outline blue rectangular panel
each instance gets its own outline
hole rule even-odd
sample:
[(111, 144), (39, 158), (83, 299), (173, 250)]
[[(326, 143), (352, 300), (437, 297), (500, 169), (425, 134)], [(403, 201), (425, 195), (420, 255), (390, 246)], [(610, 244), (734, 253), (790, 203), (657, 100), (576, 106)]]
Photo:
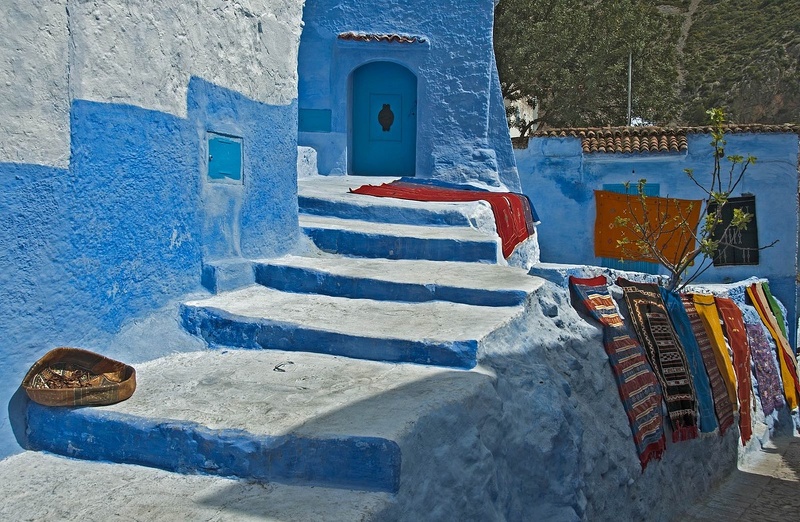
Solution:
[(208, 132), (208, 179), (212, 182), (242, 182), (242, 139), (240, 138), (216, 134)]
[[(627, 192), (629, 195), (637, 195), (638, 191), (637, 182), (631, 182), (626, 192), (625, 184), (603, 184), (603, 190), (605, 191), (623, 194)], [(643, 188), (644, 195), (649, 196), (660, 196), (660, 184), (656, 183), (646, 183)]]
[(299, 109), (298, 114), (298, 126), (300, 132), (331, 132), (331, 110), (327, 109)]

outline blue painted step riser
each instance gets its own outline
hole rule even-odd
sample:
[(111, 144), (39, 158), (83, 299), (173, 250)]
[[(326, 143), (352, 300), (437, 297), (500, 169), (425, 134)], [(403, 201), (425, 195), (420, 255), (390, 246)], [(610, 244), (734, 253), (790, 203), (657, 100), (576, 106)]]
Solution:
[(515, 306), (523, 303), (528, 296), (524, 291), (506, 290), (490, 290), (393, 282), (332, 274), (314, 269), (281, 265), (255, 264), (255, 282), (268, 287), (283, 291), (301, 293), (314, 293), (340, 297), (409, 302), (423, 302), (437, 300), (474, 305), (491, 306)]
[(373, 258), (474, 262), (484, 262), (497, 263), (498, 259), (497, 244), (493, 242), (463, 241), (444, 239), (432, 239), (365, 234), (344, 230), (304, 227), (304, 231), (321, 250), (342, 255)]
[[(429, 226), (454, 226), (467, 227), (471, 226), (470, 220), (463, 213), (456, 211), (432, 211), (422, 208), (393, 207), (388, 212), (386, 207), (353, 205), (338, 201), (305, 197), (301, 195), (298, 199), (300, 212), (311, 215), (328, 216), (372, 222)], [(358, 196), (366, 198), (371, 196)]]
[(289, 351), (300, 351), (344, 356), (360, 359), (390, 362), (408, 362), (430, 365), (469, 369), (475, 367), (478, 342), (474, 340), (443, 342), (431, 342), (396, 339), (378, 339), (371, 337), (361, 337), (333, 332), (307, 329), (291, 324), (276, 323), (260, 320), (231, 317), (217, 310), (183, 305), (181, 309), (182, 324), (187, 331), (204, 339), (212, 346), (252, 349), (273, 349)]
[(239, 430), (212, 430), (192, 422), (156, 420), (100, 410), (45, 407), (32, 402), (28, 406), (29, 449), (46, 451), (81, 459), (141, 465), (182, 473), (201, 473), (301, 485), (315, 485), (365, 490), (396, 492), (399, 487), (401, 460), (400, 448), (394, 441), (373, 437), (353, 437), (329, 439), (312, 439), (293, 436), (258, 436)]

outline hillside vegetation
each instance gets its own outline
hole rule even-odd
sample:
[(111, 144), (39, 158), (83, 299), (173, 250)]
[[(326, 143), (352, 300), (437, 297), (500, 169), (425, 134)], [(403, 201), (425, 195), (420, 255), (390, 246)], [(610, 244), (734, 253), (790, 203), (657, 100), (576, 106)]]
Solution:
[[(685, 83), (681, 92), (684, 102), (682, 117), (687, 123), (702, 123), (705, 117), (704, 109), (714, 106), (725, 106), (732, 121), (743, 123), (783, 123), (800, 121), (800, 2), (779, 0), (701, 0), (692, 18), (681, 64), (685, 72)], [(672, 2), (687, 10), (689, 2)]]
[(629, 52), (633, 63), (632, 117), (659, 125), (706, 125), (708, 108), (722, 107), (731, 122), (776, 124), (800, 122), (800, 0), (616, 0), (610, 3), (599, 0), (500, 0), (495, 12), (495, 49), (504, 97), (510, 102), (522, 102), (537, 110), (535, 118), (523, 121), (511, 111), (508, 120), (524, 134), (543, 127), (624, 125), (627, 100), (627, 64)]

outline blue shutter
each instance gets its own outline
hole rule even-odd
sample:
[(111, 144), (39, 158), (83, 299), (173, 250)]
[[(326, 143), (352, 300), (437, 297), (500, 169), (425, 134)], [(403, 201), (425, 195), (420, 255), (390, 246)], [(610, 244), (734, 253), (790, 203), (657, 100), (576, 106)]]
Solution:
[(208, 175), (209, 181), (216, 182), (242, 182), (242, 140), (239, 138), (212, 133), (208, 133)]

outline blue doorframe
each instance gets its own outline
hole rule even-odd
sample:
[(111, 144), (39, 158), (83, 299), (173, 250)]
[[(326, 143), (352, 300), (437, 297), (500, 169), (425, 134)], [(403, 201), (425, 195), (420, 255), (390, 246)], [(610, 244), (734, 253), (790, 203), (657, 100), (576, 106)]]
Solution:
[(393, 62), (371, 62), (356, 69), (352, 76), (351, 123), (351, 142), (352, 150), (350, 175), (398, 176), (414, 176), (416, 164), (416, 142), (417, 78), (410, 70)]

